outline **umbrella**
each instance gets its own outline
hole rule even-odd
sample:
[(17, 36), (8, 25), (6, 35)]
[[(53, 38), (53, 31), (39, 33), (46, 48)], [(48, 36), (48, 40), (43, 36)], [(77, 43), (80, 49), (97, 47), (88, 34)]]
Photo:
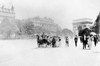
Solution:
[(92, 35), (96, 35), (96, 33), (94, 32), (89, 33)]
[(84, 29), (79, 31), (79, 36), (88, 35), (90, 35), (91, 30), (87, 28)]

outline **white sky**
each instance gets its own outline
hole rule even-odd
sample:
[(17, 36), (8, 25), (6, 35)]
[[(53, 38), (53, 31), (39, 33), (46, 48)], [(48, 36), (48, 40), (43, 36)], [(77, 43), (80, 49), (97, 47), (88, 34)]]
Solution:
[(37, 16), (44, 17), (45, 17), (45, 16), (53, 18), (56, 21), (54, 22), (58, 24), (63, 28), (68, 28), (72, 30), (72, 20), (76, 19), (85, 18), (90, 18), (94, 20), (95, 20), (97, 16), (100, 11), (100, 0), (0, 0), (0, 3), (7, 4), (5, 3), (10, 4), (12, 3), (14, 5), (16, 14), (16, 18), (21, 18), (19, 19), (33, 17)]

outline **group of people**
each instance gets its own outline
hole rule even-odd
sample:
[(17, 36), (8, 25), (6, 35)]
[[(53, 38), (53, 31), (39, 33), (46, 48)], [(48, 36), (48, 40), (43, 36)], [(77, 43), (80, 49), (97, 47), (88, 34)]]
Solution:
[(43, 31), (43, 34), (39, 35), (37, 35), (37, 41), (38, 47), (54, 47), (52, 48), (56, 47), (59, 47), (60, 45), (61, 38), (58, 36), (54, 36), (46, 35)]
[[(83, 49), (86, 49), (88, 46), (88, 49), (91, 49), (92, 43), (93, 41), (95, 46), (96, 47), (98, 40), (98, 39), (97, 35), (90, 35), (86, 36), (88, 35), (82, 35), (84, 36), (80, 36), (80, 40), (83, 45)], [(77, 46), (78, 39), (77, 34), (74, 39), (75, 43), (76, 48)]]
[[(67, 36), (65, 36), (65, 42), (67, 46), (68, 48), (69, 46), (69, 37)], [(76, 48), (77, 47), (78, 37), (76, 34), (74, 38), (75, 44)]]
[[(74, 38), (75, 46), (76, 47), (77, 47), (78, 39), (79, 37), (80, 39), (80, 40), (83, 45), (83, 49), (86, 49), (88, 46), (88, 49), (91, 49), (91, 47), (94, 41), (95, 48), (96, 47), (98, 40), (98, 39), (97, 35), (87, 35), (89, 36), (85, 35), (78, 37), (76, 34)], [(65, 42), (68, 47), (69, 47), (69, 40), (68, 36), (65, 36)]]
[[(39, 35), (37, 35), (37, 43), (38, 47), (54, 47), (52, 48), (56, 47), (59, 47), (61, 44), (61, 38), (58, 36), (52, 36), (48, 35), (43, 32), (43, 34)], [(76, 47), (77, 47), (78, 39), (79, 37), (80, 39), (80, 41), (83, 45), (83, 49), (87, 49), (88, 46), (88, 49), (91, 49), (92, 43), (93, 41), (95, 46), (96, 46), (98, 41), (98, 39), (97, 35), (87, 35), (89, 36), (85, 35), (78, 37), (76, 34), (74, 38), (75, 46)], [(69, 40), (68, 36), (65, 36), (65, 42), (68, 47), (69, 47)]]

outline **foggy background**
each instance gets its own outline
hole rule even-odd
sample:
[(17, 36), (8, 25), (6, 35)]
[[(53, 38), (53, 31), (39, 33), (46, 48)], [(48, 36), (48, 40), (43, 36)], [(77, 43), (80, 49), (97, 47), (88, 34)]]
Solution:
[(0, 4), (3, 4), (7, 6), (8, 7), (13, 4), (13, 5), (15, 8), (16, 18), (21, 19), (33, 17), (39, 16), (42, 17), (49, 17), (55, 20), (54, 21), (54, 22), (60, 25), (62, 29), (65, 28), (67, 28), (72, 30), (72, 22), (73, 22), (72, 20), (76, 19), (85, 18), (89, 18), (93, 19), (93, 21), (95, 20), (100, 10), (100, 0), (0, 0)]

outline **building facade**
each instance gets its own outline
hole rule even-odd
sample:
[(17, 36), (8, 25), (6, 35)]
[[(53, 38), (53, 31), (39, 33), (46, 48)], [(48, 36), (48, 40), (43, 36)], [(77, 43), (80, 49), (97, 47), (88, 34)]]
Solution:
[(75, 35), (78, 35), (79, 31), (83, 29), (88, 28), (90, 29), (92, 25), (93, 27), (93, 20), (89, 18), (81, 18), (83, 19), (79, 19), (73, 20), (72, 26), (73, 24), (73, 31)]
[(29, 21), (33, 22), (34, 26), (34, 29), (35, 33), (42, 33), (43, 32), (50, 33), (54, 34), (60, 31), (61, 31), (61, 29), (59, 25), (54, 23), (54, 20), (50, 18), (44, 17), (45, 18), (35, 17), (34, 18), (30, 18), (25, 20), (25, 21)]
[(12, 6), (11, 6), (8, 8), (3, 5), (0, 7), (0, 21), (1, 21), (5, 18), (12, 19), (16, 18), (15, 17), (14, 7)]
[[(11, 30), (17, 30), (16, 29), (14, 24), (12, 23), (15, 23), (11, 20), (15, 20), (15, 13), (13, 5), (8, 7), (4, 5), (1, 5), (0, 3), (0, 28), (1, 26), (0, 31), (0, 39), (7, 38), (8, 37), (7, 30), (9, 32), (10, 30), (10, 33), (13, 33), (8, 36), (15, 36), (15, 32)], [(15, 29), (13, 29), (13, 28), (14, 28)]]

